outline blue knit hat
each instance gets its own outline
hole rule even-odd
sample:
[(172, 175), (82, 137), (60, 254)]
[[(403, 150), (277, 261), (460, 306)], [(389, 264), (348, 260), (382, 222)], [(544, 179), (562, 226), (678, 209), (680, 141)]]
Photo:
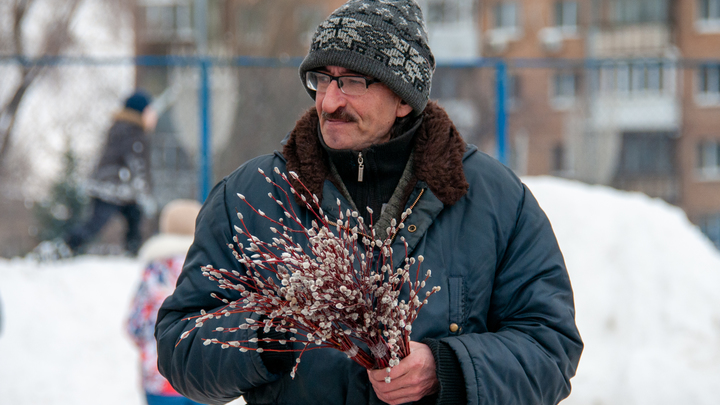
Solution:
[[(428, 102), (433, 72), (435, 68), (435, 59), (429, 47), (426, 29), (421, 9), (414, 0), (349, 0), (319, 25), (314, 35), (310, 49), (299, 69), (301, 80), (305, 83), (305, 72), (327, 66), (339, 66), (378, 79), (412, 107), (417, 115), (423, 111)], [(306, 88), (311, 97), (315, 98), (315, 92)]]
[(125, 108), (135, 110), (139, 112), (143, 112), (147, 106), (151, 103), (152, 98), (149, 93), (139, 89), (134, 92), (125, 102)]

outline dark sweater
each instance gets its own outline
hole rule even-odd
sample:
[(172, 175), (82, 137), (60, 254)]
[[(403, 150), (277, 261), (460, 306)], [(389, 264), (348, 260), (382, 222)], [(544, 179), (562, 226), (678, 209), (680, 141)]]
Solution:
[[(320, 142), (335, 167), (359, 214), (363, 216), (366, 223), (370, 224), (378, 221), (384, 204), (388, 202), (393, 194), (404, 171), (407, 162), (412, 152), (415, 133), (422, 121), (420, 118), (406, 124), (399, 130), (400, 134), (385, 143), (372, 145), (360, 151), (333, 149), (326, 145), (321, 134), (319, 134)], [(359, 157), (361, 153), (364, 167), (362, 181), (359, 181)], [(367, 210), (367, 206), (371, 208), (373, 212), (372, 219)]]

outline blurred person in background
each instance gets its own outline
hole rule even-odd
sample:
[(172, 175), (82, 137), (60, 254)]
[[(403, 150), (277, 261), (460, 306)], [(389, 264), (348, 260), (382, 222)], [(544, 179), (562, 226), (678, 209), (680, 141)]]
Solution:
[(197, 403), (182, 396), (170, 386), (169, 382), (158, 372), (156, 342), (153, 334), (158, 310), (162, 302), (173, 291), (188, 249), (192, 243), (196, 218), (201, 206), (196, 200), (173, 200), (162, 209), (159, 220), (159, 233), (146, 241), (139, 252), (139, 257), (145, 267), (141, 282), (133, 299), (127, 325), (127, 330), (140, 351), (140, 356), (142, 383), (148, 405), (188, 405)]
[(114, 215), (121, 214), (127, 223), (125, 239), (125, 248), (128, 254), (135, 256), (142, 243), (141, 225), (143, 216), (151, 216), (155, 214), (156, 207), (150, 191), (150, 147), (148, 134), (153, 132), (157, 123), (157, 112), (151, 107), (152, 96), (143, 90), (137, 90), (125, 100), (123, 109), (115, 114), (114, 121), (108, 133), (108, 138), (97, 167), (85, 188), (86, 192), (91, 198), (92, 215), (86, 221), (74, 227), (59, 239), (43, 242), (35, 248), (34, 253), (40, 260), (53, 260), (78, 254), (87, 242), (97, 235)]

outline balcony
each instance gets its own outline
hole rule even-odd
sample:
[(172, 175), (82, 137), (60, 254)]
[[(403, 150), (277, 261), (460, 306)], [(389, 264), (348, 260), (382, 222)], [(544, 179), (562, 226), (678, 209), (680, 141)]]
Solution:
[(603, 27), (592, 40), (595, 56), (601, 58), (640, 56), (656, 57), (668, 55), (672, 48), (670, 27), (665, 23), (644, 23), (646, 24), (626, 25), (622, 25)]
[(627, 131), (635, 131), (654, 130), (658, 131), (669, 130), (677, 130), (681, 124), (681, 111), (680, 104), (674, 96), (660, 93), (650, 94), (650, 93), (643, 94), (604, 96), (592, 102), (590, 122), (593, 129), (600, 130)]

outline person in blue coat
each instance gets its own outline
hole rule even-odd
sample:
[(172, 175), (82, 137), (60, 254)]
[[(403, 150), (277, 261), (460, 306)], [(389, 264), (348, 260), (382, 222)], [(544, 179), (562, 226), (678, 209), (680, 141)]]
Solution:
[(121, 214), (127, 223), (124, 246), (127, 252), (136, 256), (142, 244), (141, 226), (144, 214), (154, 215), (154, 201), (151, 195), (150, 174), (150, 142), (149, 135), (155, 128), (157, 121), (157, 114), (151, 104), (153, 98), (146, 91), (138, 89), (125, 100), (124, 108), (116, 114), (114, 122), (108, 132), (108, 138), (101, 157), (91, 179), (86, 184), (86, 192), (91, 197), (92, 213), (87, 220), (70, 229), (63, 239), (69, 249), (75, 254), (83, 248), (92, 238), (98, 234), (114, 215)]
[(84, 191), (90, 198), (91, 213), (88, 218), (74, 225), (58, 238), (42, 242), (33, 249), (33, 256), (42, 261), (62, 259), (83, 253), (87, 244), (100, 232), (115, 215), (121, 214), (127, 225), (125, 235), (125, 249), (129, 255), (137, 255), (142, 243), (141, 227), (144, 216), (154, 216), (156, 205), (151, 191), (150, 176), (150, 141), (149, 136), (154, 130), (157, 123), (157, 113), (152, 106), (152, 96), (142, 89), (138, 89), (125, 99), (122, 109), (114, 115), (113, 123), (108, 131), (107, 138), (101, 157), (91, 177), (84, 186)]
[[(507, 167), (465, 142), (443, 108), (428, 99), (435, 62), (428, 44), (422, 12), (413, 0), (351, 0), (332, 13), (317, 29), (309, 51), (299, 70), (301, 81), (316, 105), (303, 115), (284, 141), (282, 151), (249, 160), (214, 187), (199, 214), (194, 239), (174, 292), (160, 307), (155, 333), (158, 344), (158, 368), (178, 392), (199, 402), (221, 405), (242, 395), (248, 404), (556, 404), (569, 395), (583, 346), (575, 321), (573, 293), (564, 260), (549, 221), (528, 188)], [(314, 194), (331, 222), (337, 220), (337, 204), (355, 210), (384, 238), (384, 230), (408, 208), (413, 209), (392, 244), (395, 264), (403, 261), (406, 241), (409, 257), (424, 257), (423, 269), (432, 269), (430, 285), (442, 287), (421, 310), (412, 326), (411, 353), (391, 369), (389, 384), (387, 370), (366, 370), (339, 350), (312, 350), (305, 353), (294, 377), (290, 373), (298, 354), (281, 350), (278, 331), (243, 329), (233, 333), (231, 340), (250, 341), (263, 351), (224, 349), (219, 345), (203, 346), (203, 340), (221, 338), (215, 328), (236, 328), (248, 319), (261, 320), (260, 314), (238, 313), (207, 321), (209, 327), (195, 328), (194, 317), (221, 309), (224, 304), (217, 299), (239, 300), (239, 292), (220, 288), (201, 273), (201, 266), (246, 272), (229, 247), (241, 214), (250, 233), (267, 242), (274, 237), (267, 220), (252, 212), (238, 194), (271, 218), (283, 218), (283, 208), (266, 196), (282, 199), (283, 192), (257, 173), (260, 168), (288, 194), (290, 188), (273, 169), (281, 173), (295, 172), (307, 189), (286, 202), (307, 229), (313, 218), (300, 199)], [(304, 190), (296, 180), (290, 180), (296, 190)]]

